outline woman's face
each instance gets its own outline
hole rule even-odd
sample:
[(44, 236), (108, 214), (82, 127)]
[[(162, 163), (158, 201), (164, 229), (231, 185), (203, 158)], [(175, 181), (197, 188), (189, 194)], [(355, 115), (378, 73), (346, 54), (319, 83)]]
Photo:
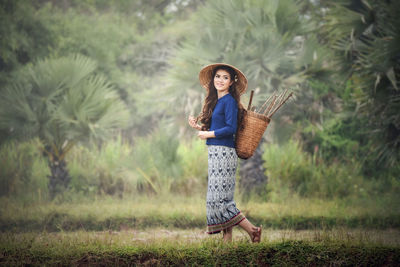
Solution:
[(231, 79), (229, 72), (226, 71), (222, 69), (218, 69), (214, 77), (214, 85), (218, 92), (222, 92), (229, 91), (229, 87), (231, 86), (233, 82)]

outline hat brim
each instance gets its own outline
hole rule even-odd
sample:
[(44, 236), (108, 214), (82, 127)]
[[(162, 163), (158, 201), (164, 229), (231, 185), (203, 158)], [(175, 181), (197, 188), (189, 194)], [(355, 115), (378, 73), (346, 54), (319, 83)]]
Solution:
[[(202, 68), (199, 74), (199, 80), (201, 85), (207, 90), (209, 90), (209, 86), (210, 82), (213, 78), (212, 76), (215, 68), (221, 66), (226, 66), (231, 68), (235, 71), (237, 76), (237, 80), (235, 85), (237, 92), (238, 90), (239, 95), (241, 95), (246, 91), (248, 82), (247, 83), (247, 79), (245, 76), (239, 69), (231, 65), (224, 63), (215, 63), (206, 66)], [(234, 79), (233, 77), (230, 78)]]

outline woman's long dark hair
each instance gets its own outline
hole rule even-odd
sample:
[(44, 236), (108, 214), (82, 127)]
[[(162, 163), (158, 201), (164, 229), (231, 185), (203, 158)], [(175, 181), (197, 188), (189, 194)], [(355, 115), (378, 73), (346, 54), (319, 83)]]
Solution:
[[(201, 114), (196, 118), (202, 125), (202, 131), (210, 130), (212, 113), (216, 105), (218, 98), (217, 91), (214, 85), (214, 78), (218, 70), (224, 70), (228, 72), (230, 76), (231, 81), (233, 82), (229, 89), (229, 92), (236, 101), (239, 109), (244, 109), (240, 102), (240, 95), (236, 89), (236, 84), (235, 80), (237, 79), (237, 75), (234, 69), (227, 66), (222, 66), (217, 67), (213, 70), (211, 79), (209, 83), (208, 90), (202, 110)], [(239, 116), (240, 111), (237, 115)]]

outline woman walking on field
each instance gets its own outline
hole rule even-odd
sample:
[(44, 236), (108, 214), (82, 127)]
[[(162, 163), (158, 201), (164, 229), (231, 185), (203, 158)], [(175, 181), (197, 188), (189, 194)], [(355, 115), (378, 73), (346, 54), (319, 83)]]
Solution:
[[(235, 67), (227, 64), (218, 63), (204, 67), (199, 74), (200, 83), (207, 91), (207, 93), (201, 114), (196, 118), (189, 116), (188, 122), (191, 127), (199, 131), (197, 136), (206, 141), (208, 148), (208, 185), (206, 206), (207, 212), (207, 234), (214, 234), (223, 231), (223, 239), (228, 242), (232, 242), (232, 227), (239, 224), (249, 235), (253, 242), (260, 242), (261, 238), (261, 227), (257, 227), (248, 221), (236, 206), (234, 199), (236, 169), (238, 158), (235, 149), (235, 142), (234, 137), (237, 127), (238, 106), (240, 105), (240, 95), (244, 93), (247, 88), (247, 79), (241, 71)], [(201, 125), (196, 122), (200, 121)]]

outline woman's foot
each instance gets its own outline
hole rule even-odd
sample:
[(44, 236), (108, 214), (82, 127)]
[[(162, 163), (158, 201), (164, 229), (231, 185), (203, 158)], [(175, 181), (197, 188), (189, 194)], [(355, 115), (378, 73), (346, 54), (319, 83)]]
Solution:
[(253, 232), (252, 234), (252, 238), (251, 238), (253, 243), (259, 243), (261, 240), (262, 226), (258, 227), (256, 227)]
[(259, 243), (261, 240), (261, 231), (262, 231), (261, 227), (257, 227), (255, 226), (250, 222), (247, 219), (243, 219), (239, 224), (239, 226), (243, 228), (248, 234), (250, 238), (253, 243)]

